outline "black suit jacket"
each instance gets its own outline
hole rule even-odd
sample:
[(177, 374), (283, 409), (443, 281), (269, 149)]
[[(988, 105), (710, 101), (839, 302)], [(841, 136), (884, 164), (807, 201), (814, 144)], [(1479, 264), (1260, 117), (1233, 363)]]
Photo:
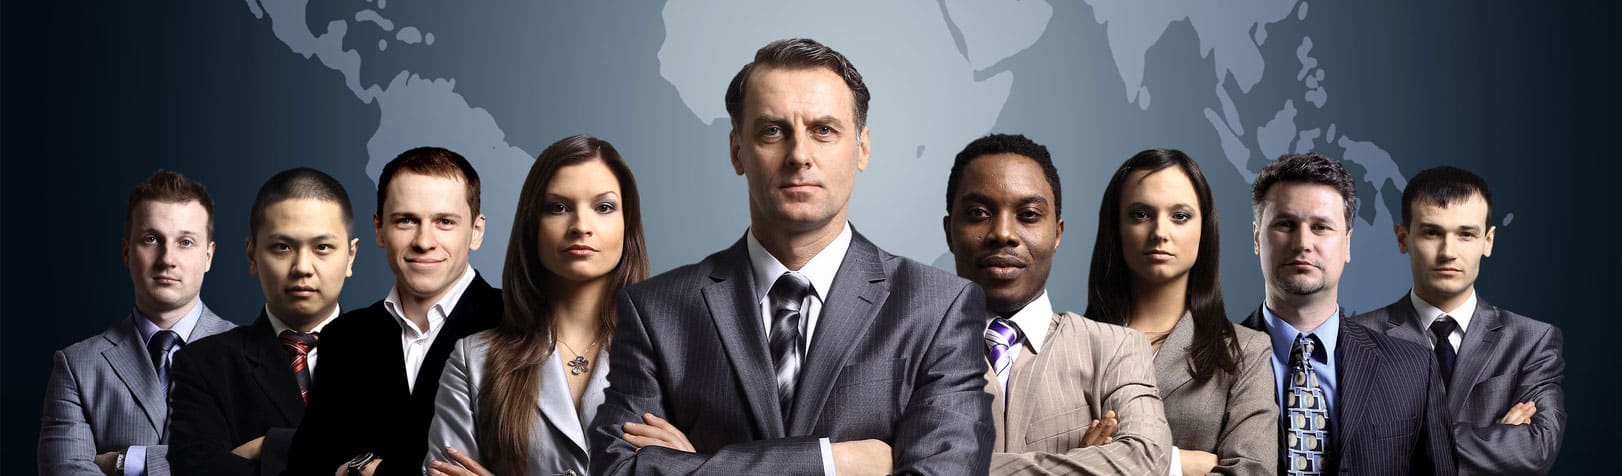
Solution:
[[(1559, 452), (1566, 423), (1563, 387), (1563, 336), (1557, 327), (1493, 306), (1478, 297), (1476, 309), (1460, 347), (1455, 369), (1448, 387), (1447, 409), (1451, 418), (1461, 474), (1544, 474), (1549, 472)], [(1421, 328), (1418, 313), (1406, 293), (1391, 305), (1353, 318), (1354, 322), (1368, 326), (1388, 336), (1428, 346), (1430, 342), (1429, 332)], [(1531, 425), (1504, 425), (1497, 422), (1515, 403), (1534, 400), (1538, 408)]]
[[(986, 316), (983, 291), (971, 283), (929, 266), (885, 253), (856, 233), (827, 294), (799, 376), (798, 392), (787, 422), (779, 410), (774, 374), (744, 239), (695, 265), (681, 267), (624, 290), (618, 295), (618, 326), (610, 353), (609, 387), (589, 431), (592, 474), (821, 474), (820, 436), (834, 443), (872, 438), (891, 444), (896, 473), (986, 474), (995, 434), (984, 380), (985, 356), (982, 334)], [(650, 446), (639, 451), (621, 439), (623, 422), (639, 421), (644, 411), (663, 416), (687, 435), (697, 454)]]
[(477, 274), (434, 339), (416, 376), (415, 393), (407, 382), (400, 326), (380, 301), (369, 307), (347, 313), (325, 327), (320, 340), (321, 356), (309, 395), (306, 415), (292, 443), (288, 475), (327, 475), (355, 455), (370, 451), (383, 460), (377, 474), (421, 474), (440, 374), (457, 340), (497, 325), (503, 310), (502, 294)]
[[(1340, 320), (1337, 346), (1335, 416), (1330, 425), (1339, 474), (1418, 475), (1455, 475), (1457, 470), (1437, 365), (1429, 350), (1409, 342), (1390, 338), (1361, 325), (1353, 324), (1344, 314)], [(1259, 307), (1242, 325), (1268, 332)], [(1280, 456), (1286, 454), (1288, 446), (1280, 442)], [(1282, 418), (1280, 428), (1281, 441), (1284, 429)], [(1288, 412), (1281, 408), (1281, 416)]]
[[(260, 317), (249, 327), (240, 327), (189, 344), (174, 356), (172, 371), (170, 446), (168, 457), (174, 475), (278, 475), (286, 464), (288, 446), (305, 410), (291, 366), (292, 353), (280, 343), (266, 315), (261, 311)], [(258, 437), (264, 437), (261, 458), (256, 461), (244, 459), (230, 452), (235, 448)]]

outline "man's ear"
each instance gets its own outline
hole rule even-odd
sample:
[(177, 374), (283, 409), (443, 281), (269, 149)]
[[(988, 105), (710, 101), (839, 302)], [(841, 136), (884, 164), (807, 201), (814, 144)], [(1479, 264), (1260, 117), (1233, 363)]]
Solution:
[(1409, 252), (1406, 245), (1406, 240), (1408, 236), (1408, 232), (1407, 227), (1403, 224), (1398, 224), (1394, 226), (1394, 232), (1399, 251), (1402, 254), (1406, 254)]
[(257, 277), (257, 262), (254, 253), (254, 240), (252, 237), (245, 239), (245, 254), (247, 258), (248, 266), (248, 271), (251, 276)]
[(742, 175), (745, 173), (740, 155), (740, 149), (742, 145), (741, 140), (739, 136), (740, 132), (735, 128), (728, 134), (729, 142), (729, 151), (730, 161), (736, 175)]

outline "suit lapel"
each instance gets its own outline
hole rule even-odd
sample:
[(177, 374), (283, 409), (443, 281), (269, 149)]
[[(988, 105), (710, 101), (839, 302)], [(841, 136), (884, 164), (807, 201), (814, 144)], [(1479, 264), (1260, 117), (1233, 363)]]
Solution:
[(1470, 329), (1466, 332), (1457, 353), (1458, 359), (1449, 383), (1448, 402), (1449, 414), (1458, 415), (1474, 385), (1480, 381), (1489, 359), (1498, 354), (1497, 344), (1500, 339), (1503, 325), (1502, 316), (1498, 309), (1478, 297), (1476, 310), (1472, 320)]
[(1416, 310), (1408, 296), (1404, 296), (1387, 308), (1387, 319), (1384, 325), (1384, 333), (1391, 337), (1429, 347), (1430, 339), (1428, 331), (1423, 328)]
[[(1059, 335), (1061, 328), (1060, 324), (1063, 314), (1056, 314), (1051, 317), (1047, 336), (1043, 344), (1043, 352), (1032, 352), (1028, 343), (1022, 343), (1021, 352), (1009, 370), (1009, 394), (1022, 396), (1017, 399), (1008, 399), (1006, 409), (998, 409), (1006, 411), (1007, 434), (1014, 437), (1005, 442), (1012, 448), (1025, 448), (1027, 429), (1034, 420), (1046, 416), (1033, 414), (1035, 406), (1034, 401), (1044, 394), (1037, 391), (1039, 386), (1049, 382), (1039, 382), (1035, 377), (1042, 366), (1038, 361), (1051, 354), (1058, 359), (1069, 355), (1056, 348), (1067, 337)], [(996, 382), (994, 374), (991, 381)]]
[(1368, 415), (1371, 405), (1377, 405), (1379, 400), (1375, 395), (1374, 371), (1384, 365), (1382, 356), (1365, 333), (1371, 331), (1356, 324), (1351, 324), (1344, 314), (1340, 321), (1337, 370), (1337, 392), (1335, 418), (1331, 424), (1333, 442), (1338, 450), (1337, 454), (1346, 454), (1348, 442), (1357, 440), (1357, 433), (1365, 429), (1367, 425), (1348, 425), (1347, 422), (1359, 422), (1370, 421)]
[(848, 362), (857, 342), (865, 336), (888, 293), (887, 281), (877, 247), (853, 231), (851, 242), (818, 316), (818, 324), (800, 372), (797, 394), (791, 412), (791, 435), (811, 434), (838, 375)]
[(257, 386), (280, 412), (286, 422), (301, 422), (304, 411), (304, 401), (300, 397), (296, 378), (292, 372), (291, 363), (291, 352), (285, 351), (263, 311), (258, 319), (253, 323), (243, 342), (244, 350), (243, 354), (254, 382)]
[(486, 302), (493, 289), (475, 270), (475, 277), (465, 290), (455, 306), (447, 316), (443, 327), (430, 344), (423, 361), (423, 368), (419, 368), (414, 388), (437, 388), (441, 370), (456, 342), (462, 338), (476, 331), (493, 327), (499, 318), (499, 313), (491, 312)]
[(154, 431), (161, 435), (166, 426), (167, 404), (156, 370), (135, 326), (135, 316), (130, 316), (104, 336), (113, 346), (102, 352), (104, 358), (128, 389), (149, 420)]
[(1168, 397), (1192, 380), (1192, 375), (1187, 370), (1187, 349), (1193, 339), (1193, 327), (1191, 315), (1186, 312), (1176, 324), (1153, 358), (1154, 367), (1162, 398)]
[(541, 415), (550, 422), (552, 426), (562, 432), (582, 454), (586, 449), (582, 425), (578, 415), (575, 411), (567, 377), (564, 372), (562, 358), (558, 351), (554, 351), (541, 365), (539, 371), (539, 384), (542, 394), (537, 400)]
[(763, 327), (759, 314), (745, 241), (741, 239), (718, 257), (711, 275), (712, 282), (700, 289), (720, 339), (721, 352), (726, 355), (738, 377), (756, 424), (756, 431), (766, 438), (780, 438), (786, 435), (776, 393), (776, 383)]
[(1006, 404), (1005, 395), (989, 362), (987, 362), (984, 377), (987, 381), (986, 392), (993, 396), (992, 411), (996, 436), (993, 452), (1008, 452), (1006, 436), (1008, 432), (1006, 426)]

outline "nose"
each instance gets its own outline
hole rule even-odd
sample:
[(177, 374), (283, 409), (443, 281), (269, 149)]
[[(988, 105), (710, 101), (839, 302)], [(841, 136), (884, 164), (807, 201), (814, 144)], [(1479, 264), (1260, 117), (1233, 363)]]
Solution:
[(426, 252), (434, 249), (438, 246), (431, 228), (431, 224), (424, 223), (416, 228), (411, 244), (414, 250), (418, 252)]
[(813, 141), (808, 137), (806, 132), (801, 131), (791, 135), (789, 154), (785, 163), (785, 167), (792, 169), (796, 169), (809, 167), (812, 163), (814, 155), (813, 152)]
[(1002, 247), (1013, 247), (1018, 246), (1020, 242), (1018, 235), (1015, 231), (1017, 225), (1016, 218), (1012, 212), (1005, 211), (997, 214), (991, 221), (991, 228), (987, 236), (987, 241), (995, 246)]
[(1291, 251), (1295, 253), (1299, 253), (1311, 250), (1314, 236), (1310, 226), (1303, 224), (1296, 227), (1290, 238)]
[(1454, 241), (1458, 239), (1454, 234), (1448, 233), (1440, 242), (1437, 252), (1437, 258), (1438, 262), (1445, 262), (1452, 261), (1455, 257), (1453, 251), (1455, 251), (1457, 243)]
[(292, 278), (300, 278), (314, 275), (314, 265), (315, 257), (312, 250), (307, 247), (300, 247), (300, 249), (294, 254), (289, 273)]
[(593, 217), (587, 212), (579, 212), (571, 215), (568, 231), (571, 236), (580, 237), (590, 236), (594, 234), (594, 230)]
[(1168, 216), (1163, 216), (1152, 221), (1150, 226), (1149, 237), (1152, 244), (1166, 243), (1170, 241), (1169, 232), (1171, 225), (1171, 218)]
[(180, 246), (178, 242), (171, 242), (163, 246), (158, 246), (158, 255), (154, 265), (159, 269), (165, 269), (177, 267), (179, 263), (178, 256), (178, 247)]

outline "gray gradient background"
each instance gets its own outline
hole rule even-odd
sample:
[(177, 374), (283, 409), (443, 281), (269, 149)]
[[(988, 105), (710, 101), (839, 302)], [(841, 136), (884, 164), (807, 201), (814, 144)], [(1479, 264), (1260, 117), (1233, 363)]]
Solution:
[[(938, 222), (949, 159), (962, 144), (985, 131), (1022, 132), (1051, 147), (1064, 179), (1068, 229), (1049, 287), (1059, 309), (1081, 309), (1100, 190), (1115, 166), (1138, 149), (1158, 146), (1184, 149), (1201, 162), (1215, 188), (1225, 241), (1222, 275), (1230, 314), (1239, 319), (1260, 303), (1261, 277), (1249, 244), (1247, 177), (1263, 164), (1256, 130), (1290, 99), (1304, 128), (1332, 125), (1389, 153), (1403, 177), (1442, 163), (1473, 169), (1494, 184), (1499, 240), (1477, 286), (1485, 300), (1560, 326), (1567, 334), (1568, 433), (1556, 473), (1582, 474), (1615, 467), (1622, 356), (1615, 296), (1619, 288), (1618, 158), (1622, 53), (1617, 2), (1516, 3), (1312, 2), (1310, 14), (1267, 25), (1260, 52), (1268, 67), (1250, 89), (1227, 88), (1250, 133), (1240, 137), (1252, 151), (1244, 172), (1232, 164), (1204, 111), (1223, 109), (1211, 87), (1225, 55), (1200, 53), (1208, 41), (1190, 21), (1173, 22), (1142, 58), (1150, 107), (1128, 101), (1100, 14), (1087, 4), (1054, 1), (1044, 27), (973, 30), (971, 18), (947, 19), (949, 37), (974, 66), (967, 71), (921, 69), (887, 55), (908, 51), (906, 32), (948, 18), (947, 2), (923, 2), (916, 23), (841, 9), (843, 33), (818, 34), (831, 26), (774, 12), (705, 13), (716, 35), (743, 37), (700, 67), (673, 52), (663, 65), (661, 47), (677, 30), (666, 21), (694, 11), (636, 2), (430, 6), (389, 3), (382, 15), (436, 34), (434, 45), (411, 45), (354, 18), (371, 2), (316, 2), (303, 26), (322, 32), (333, 19), (348, 23), (343, 47), (365, 52), (357, 84), (387, 86), (402, 69), (427, 78), (452, 78), (463, 105), (362, 102), (336, 71), (290, 50), (250, 2), (117, 2), (85, 6), (53, 2), (7, 3), (3, 12), (3, 197), (5, 357), (2, 473), (33, 473), (40, 407), (52, 351), (106, 329), (130, 310), (130, 285), (117, 248), (128, 189), (159, 167), (174, 168), (208, 185), (217, 203), (217, 254), (203, 294), (216, 313), (246, 325), (263, 300), (242, 256), (248, 206), (259, 183), (279, 169), (318, 166), (345, 182), (354, 202), (362, 248), (342, 303), (356, 309), (383, 297), (392, 281), (366, 219), (373, 210), (376, 171), (401, 141), (451, 145), (474, 160), (486, 177), (492, 234), (473, 260), (495, 282), (516, 189), (531, 156), (561, 136), (586, 131), (614, 141), (639, 175), (655, 272), (693, 261), (736, 240), (747, 224), (743, 179), (732, 175), (725, 156), (727, 123), (701, 113), (718, 107), (724, 78), (705, 91), (678, 87), (694, 71), (728, 78), (763, 38), (811, 34), (850, 54), (873, 85), (873, 166), (857, 180), (853, 223), (882, 247), (948, 268)], [(1407, 270), (1386, 229), (1370, 226), (1379, 210), (1396, 213), (1399, 184), (1366, 182), (1344, 305), (1355, 312), (1388, 304), (1407, 288)], [(1320, 109), (1304, 101), (1297, 47), (1302, 36), (1314, 38), (1311, 54), (1323, 63), (1328, 100)], [(985, 112), (979, 95), (953, 97), (930, 88), (962, 83), (970, 93), (1005, 83), (1007, 101)], [(1023, 37), (1030, 45), (986, 61), (977, 49), (985, 40)], [(478, 108), (505, 136), (491, 138), (469, 124)], [(715, 97), (716, 104), (683, 102), (694, 91)], [(393, 117), (422, 119), (402, 126)]]

